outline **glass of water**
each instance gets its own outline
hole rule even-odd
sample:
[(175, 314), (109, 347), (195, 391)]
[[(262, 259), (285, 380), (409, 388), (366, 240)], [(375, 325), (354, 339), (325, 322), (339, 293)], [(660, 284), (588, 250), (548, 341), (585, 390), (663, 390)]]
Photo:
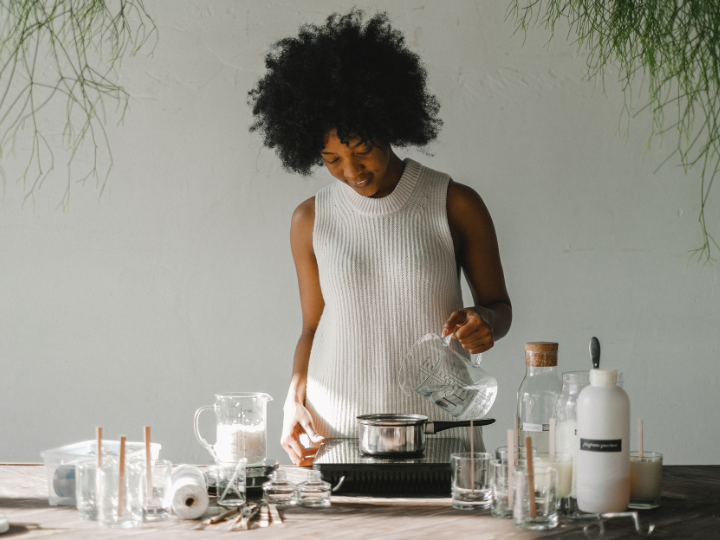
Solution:
[(146, 476), (144, 484), (145, 488), (143, 513), (145, 521), (156, 521), (170, 518), (171, 504), (172, 462), (166, 460), (156, 460), (151, 462), (151, 469), (148, 474), (146, 470)]
[(452, 503), (454, 508), (469, 510), (480, 510), (490, 508), (492, 501), (492, 491), (490, 463), (493, 457), (488, 453), (452, 453), (451, 457), (452, 473)]

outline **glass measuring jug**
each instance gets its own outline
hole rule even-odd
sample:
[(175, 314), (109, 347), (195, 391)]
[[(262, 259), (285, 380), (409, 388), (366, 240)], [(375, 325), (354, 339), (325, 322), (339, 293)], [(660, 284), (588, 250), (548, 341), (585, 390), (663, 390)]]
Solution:
[(479, 419), (486, 415), (494, 403), (497, 393), (497, 380), (487, 372), (453, 350), (450, 345), (452, 334), (443, 340), (438, 334), (430, 333), (415, 342), (403, 360), (399, 374), (399, 385), (408, 397), (414, 392), (443, 409), (459, 420)]
[[(245, 393), (234, 393), (216, 394), (215, 405), (200, 407), (195, 414), (194, 428), (197, 439), (210, 453), (216, 461), (225, 464), (236, 463), (243, 458), (247, 458), (247, 466), (254, 466), (261, 465), (266, 458), (267, 448), (267, 402), (272, 401), (272, 397), (265, 393), (247, 392)], [(216, 441), (214, 445), (209, 444), (202, 436), (199, 429), (199, 418), (204, 410), (213, 410), (216, 415)]]

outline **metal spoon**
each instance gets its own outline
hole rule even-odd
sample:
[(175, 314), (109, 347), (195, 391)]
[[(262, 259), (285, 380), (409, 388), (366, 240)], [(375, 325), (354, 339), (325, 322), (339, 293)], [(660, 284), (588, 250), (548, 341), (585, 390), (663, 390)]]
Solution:
[(598, 369), (600, 364), (600, 345), (599, 341), (596, 337), (592, 337), (590, 341), (589, 347), (591, 359), (593, 366), (593, 368)]

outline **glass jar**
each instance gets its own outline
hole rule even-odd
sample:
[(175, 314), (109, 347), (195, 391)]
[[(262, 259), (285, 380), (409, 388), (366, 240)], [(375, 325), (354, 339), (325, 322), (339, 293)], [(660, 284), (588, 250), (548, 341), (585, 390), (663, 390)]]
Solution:
[(296, 504), (296, 484), (288, 481), (284, 470), (276, 470), (270, 476), (270, 480), (262, 484), (264, 501), (271, 504), (274, 504), (279, 507), (286, 507)]
[(314, 470), (310, 470), (306, 481), (297, 485), (296, 490), (296, 499), (298, 505), (308, 507), (329, 507), (331, 503), (331, 484), (322, 480), (322, 475), (320, 471)]
[(549, 452), (549, 421), (554, 415), (557, 399), (561, 392), (561, 384), (557, 374), (557, 366), (558, 344), (551, 342), (530, 342), (525, 345), (526, 373), (518, 391), (518, 416), (519, 446), (525, 446), (525, 438), (530, 437), (533, 447), (537, 448), (538, 452), (545, 453)]

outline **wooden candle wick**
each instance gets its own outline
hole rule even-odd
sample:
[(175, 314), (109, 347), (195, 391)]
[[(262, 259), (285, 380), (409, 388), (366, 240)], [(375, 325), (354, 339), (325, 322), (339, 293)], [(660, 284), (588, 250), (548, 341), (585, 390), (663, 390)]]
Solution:
[(528, 484), (529, 506), (529, 514), (531, 518), (536, 518), (536, 507), (534, 479), (534, 469), (532, 451), (532, 442), (530, 437), (526, 437), (526, 446), (527, 468)]
[(146, 496), (148, 503), (152, 498), (153, 489), (152, 488), (153, 485), (152, 480), (152, 469), (151, 446), (151, 439), (150, 426), (144, 426), (145, 457), (146, 465), (146, 490), (147, 496)]
[(639, 447), (638, 456), (641, 461), (643, 458), (643, 450), (644, 452), (643, 443), (643, 421), (641, 418), (638, 422), (638, 427)]
[(508, 442), (508, 505), (511, 509), (513, 505), (514, 487), (514, 465), (515, 443), (516, 437), (514, 429), (510, 429), (507, 434)]
[(470, 419), (470, 424), (469, 428), (470, 434), (470, 456), (471, 472), (470, 470), (471, 478), (471, 491), (474, 495), (475, 489), (475, 469), (474, 446), (474, 421)]
[(549, 418), (549, 461), (555, 461), (556, 447), (556, 422), (555, 418)]
[(120, 440), (119, 472), (118, 477), (118, 518), (122, 517), (125, 504), (125, 463), (126, 437), (121, 435)]
[(102, 427), (96, 427), (97, 449), (97, 466), (99, 470), (102, 466)]

